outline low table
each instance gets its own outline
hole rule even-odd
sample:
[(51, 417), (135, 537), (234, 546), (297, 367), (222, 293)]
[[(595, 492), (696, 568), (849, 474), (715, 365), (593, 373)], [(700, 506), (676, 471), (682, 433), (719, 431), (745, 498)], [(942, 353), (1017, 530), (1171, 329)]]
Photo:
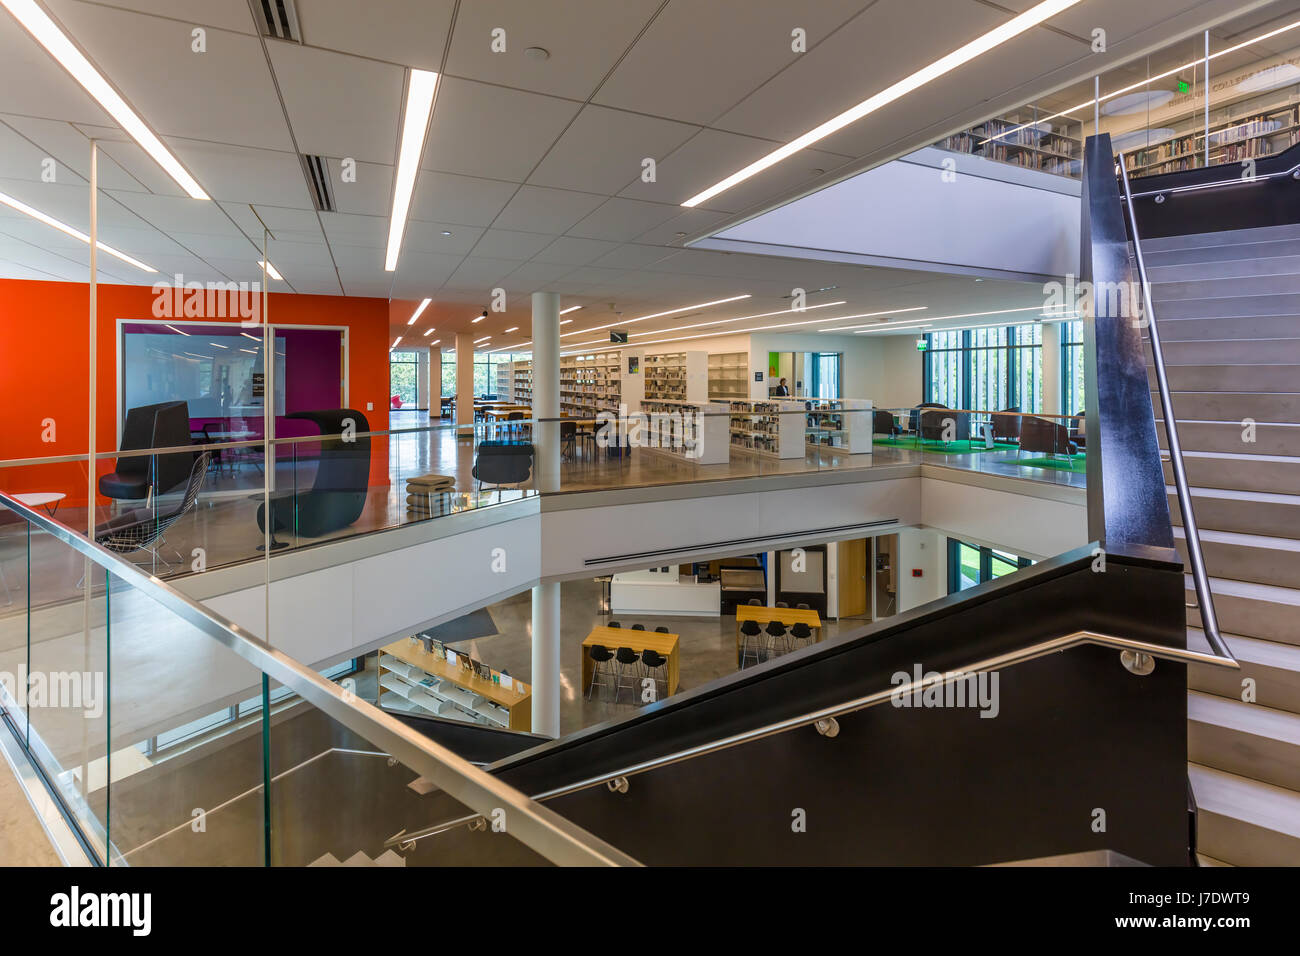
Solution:
[(66, 494), (55, 492), (46, 492), (42, 493), (30, 493), (16, 494), (11, 497), (30, 508), (43, 507), (52, 518), (57, 513), (60, 503), (66, 498)]

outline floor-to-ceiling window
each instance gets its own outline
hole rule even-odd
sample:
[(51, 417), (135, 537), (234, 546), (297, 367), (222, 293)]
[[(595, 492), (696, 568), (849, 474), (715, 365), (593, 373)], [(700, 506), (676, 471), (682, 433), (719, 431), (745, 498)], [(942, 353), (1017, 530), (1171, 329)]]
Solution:
[(830, 399), (842, 397), (841, 378), (842, 353), (820, 352), (807, 353), (807, 364), (809, 379), (806, 395), (813, 398)]
[(927, 335), (923, 368), (925, 401), (940, 403), (952, 408), (995, 410), (1014, 407), (1026, 412), (1039, 412), (1042, 408), (1042, 327), (1036, 324), (935, 332)]
[(390, 351), (390, 395), (400, 397), (402, 407), (414, 408), (419, 406), (419, 396), (418, 356), (415, 351), (398, 351)]
[(1083, 320), (1062, 323), (1062, 367), (1061, 384), (1062, 388), (1061, 405), (1063, 414), (1078, 414), (1086, 408), (1085, 390), (1083, 339)]
[(948, 558), (949, 594), (954, 593), (1000, 577), (1033, 564), (1033, 560), (999, 549), (970, 543), (953, 538), (948, 538)]

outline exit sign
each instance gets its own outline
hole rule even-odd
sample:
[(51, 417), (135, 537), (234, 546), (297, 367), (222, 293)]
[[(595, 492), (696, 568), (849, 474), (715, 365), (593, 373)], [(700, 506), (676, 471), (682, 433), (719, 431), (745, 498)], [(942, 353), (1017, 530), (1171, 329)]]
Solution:
[(1184, 95), (1190, 91), (1190, 85), (1187, 81), (1181, 80), (1177, 80), (1177, 92)]
[(926, 351), (928, 348), (928, 341), (924, 338), (918, 338), (916, 341), (916, 351)]

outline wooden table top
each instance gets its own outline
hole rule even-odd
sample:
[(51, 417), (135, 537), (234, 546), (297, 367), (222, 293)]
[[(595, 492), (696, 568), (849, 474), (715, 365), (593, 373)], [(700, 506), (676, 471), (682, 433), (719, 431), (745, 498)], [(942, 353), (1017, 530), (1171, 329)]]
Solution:
[(483, 414), (490, 417), (501, 417), (516, 413), (522, 412), (526, 415), (532, 410), (525, 406), (508, 405), (506, 406), (496, 406), (488, 407), (483, 410)]
[(383, 652), (451, 683), (464, 688), (508, 709), (518, 706), (530, 698), (530, 686), (516, 679), (512, 688), (506, 688), (462, 669), (458, 664), (454, 666), (432, 654), (426, 654), (422, 644), (412, 644), (406, 638), (381, 648)]
[(636, 651), (652, 650), (667, 658), (677, 647), (679, 640), (679, 634), (636, 630), (629, 628), (616, 628), (605, 626), (594, 627), (584, 640), (582, 646), (587, 647), (598, 644), (614, 649), (618, 647), (629, 647)]
[(737, 624), (749, 620), (761, 623), (777, 621), (787, 626), (802, 622), (811, 628), (818, 628), (822, 626), (820, 617), (817, 611), (811, 609), (783, 608), (747, 605), (738, 605), (736, 611)]

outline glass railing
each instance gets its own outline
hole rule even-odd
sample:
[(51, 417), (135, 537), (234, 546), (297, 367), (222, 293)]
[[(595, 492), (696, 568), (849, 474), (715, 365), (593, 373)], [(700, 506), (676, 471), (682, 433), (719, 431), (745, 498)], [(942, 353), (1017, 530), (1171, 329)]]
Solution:
[(1110, 133), (1115, 154), (1123, 154), (1130, 174), (1134, 178), (1212, 166), (1237, 166), (1243, 176), (1253, 175), (1253, 160), (1276, 154), (1300, 141), (1300, 22), (1293, 11), (1267, 18), (1254, 11), (1240, 21), (1190, 36), (1139, 59), (989, 119), (933, 144), (940, 149), (1075, 179), (1081, 176), (1083, 140), (1094, 133)]
[[(434, 799), (494, 821), (489, 838), (471, 842), (430, 862), (469, 866), (518, 859), (576, 864), (626, 864), (632, 861), (364, 701), (356, 676), (334, 683), (111, 552), (8, 496), (0, 496), (9, 602), (0, 609), (3, 714), (56, 795), (94, 863), (105, 865), (301, 865), (351, 861), (383, 864), (384, 841), (407, 824), (424, 820), (421, 801)], [(282, 609), (266, 603), (266, 621)], [(213, 712), (229, 715), (212, 723)]]

